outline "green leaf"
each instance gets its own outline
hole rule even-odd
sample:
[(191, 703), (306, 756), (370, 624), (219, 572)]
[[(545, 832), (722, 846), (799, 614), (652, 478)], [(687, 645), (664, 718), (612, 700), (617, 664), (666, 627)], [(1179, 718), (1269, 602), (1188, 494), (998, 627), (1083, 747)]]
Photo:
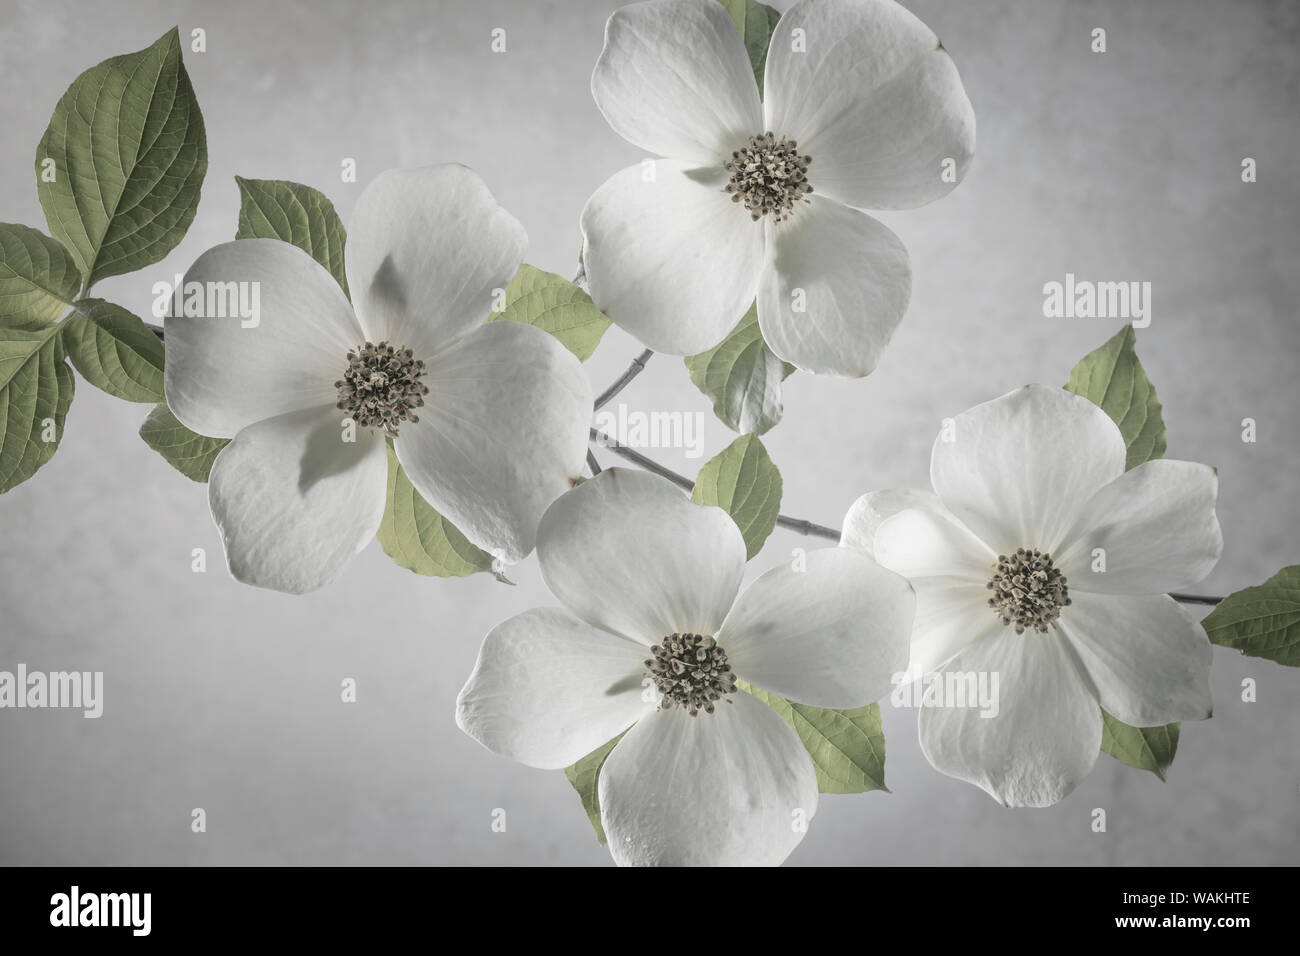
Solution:
[[(444, 577), (463, 577), (482, 571), (493, 572), (493, 557), (467, 540), (465, 536), (423, 499), (412, 485), (402, 469), (390, 441), (388, 445), (388, 469), (387, 500), (385, 511), (377, 537), (384, 551), (400, 566), (422, 575)], [(507, 584), (505, 577), (498, 573), (498, 578)]]
[(842, 794), (886, 790), (884, 771), (885, 743), (879, 706), (875, 703), (851, 710), (831, 710), (792, 702), (739, 681), (737, 685), (774, 709), (796, 732), (813, 760), (820, 792)]
[[(1135, 353), (1136, 336), (1131, 325), (1127, 324), (1100, 348), (1086, 355), (1072, 370), (1065, 388), (1095, 403), (1118, 425), (1126, 446), (1126, 470), (1163, 456), (1166, 448), (1166, 431), (1157, 394)], [(1179, 731), (1179, 723), (1149, 728), (1136, 728), (1123, 723), (1102, 709), (1103, 729), (1102, 750), (1129, 766), (1152, 771), (1163, 781), (1176, 753)]]
[(1099, 348), (1086, 356), (1072, 369), (1066, 389), (1091, 400), (1105, 411), (1119, 427), (1127, 448), (1126, 468), (1130, 469), (1149, 460), (1160, 458), (1166, 450), (1166, 431), (1155, 389), (1147, 377), (1136, 355), (1134, 329), (1126, 324), (1123, 329)]
[(753, 0), (719, 0), (731, 16), (744, 41), (761, 97), (764, 87), (765, 62), (773, 31), (781, 15), (779, 11)]
[(598, 779), (600, 771), (607, 758), (626, 731), (620, 734), (564, 770), (567, 779), (577, 792), (600, 844), (606, 844), (606, 837), (601, 821), (598, 793)]
[(1153, 772), (1162, 781), (1167, 780), (1167, 772), (1175, 757), (1179, 738), (1180, 726), (1177, 722), (1162, 726), (1143, 728), (1132, 727), (1118, 720), (1103, 709), (1103, 730), (1101, 750), (1128, 766)]
[(546, 272), (524, 263), (506, 288), (504, 309), (489, 316), (490, 320), (509, 320), (535, 326), (551, 334), (582, 361), (587, 360), (596, 348), (611, 321), (594, 304), (588, 294), (561, 276)]
[(60, 340), (61, 325), (42, 323), (30, 320), (0, 323), (0, 493), (6, 492), (29, 478), (53, 456), (61, 440), (66, 416), (74, 395), (75, 379), (65, 360)]
[(1247, 588), (1230, 595), (1214, 608), (1202, 622), (1211, 642), (1236, 649), (1249, 656), (1265, 658), (1287, 666), (1300, 666), (1300, 564), (1284, 568), (1261, 585)]
[(66, 313), (79, 294), (81, 279), (76, 263), (66, 248), (41, 232), (23, 225), (0, 223), (0, 322), (31, 319), (40, 322), (54, 322)]
[(36, 152), (37, 191), (51, 234), (68, 248), (88, 286), (105, 277), (128, 273), (160, 260), (180, 242), (194, 217), (208, 162), (203, 120), (182, 60), (178, 32), (174, 28), (147, 49), (105, 61), (81, 74), (60, 100)]
[(207, 482), (212, 465), (219, 452), (229, 443), (229, 439), (214, 438), (197, 434), (182, 424), (172, 413), (165, 404), (159, 404), (150, 413), (139, 430), (140, 437), (170, 464), (191, 480), (202, 483)]
[(73, 366), (92, 384), (115, 397), (133, 402), (159, 403), (164, 401), (163, 384), (164, 350), (161, 340), (137, 316), (122, 307), (100, 299), (86, 299), (77, 304), (77, 312), (63, 322), (63, 342)]
[(763, 341), (757, 320), (756, 306), (752, 306), (736, 327), (716, 348), (684, 359), (692, 382), (712, 401), (714, 414), (734, 431), (761, 435), (778, 423), (782, 416), (781, 383), (795, 368), (779, 359)]
[(313, 188), (288, 181), (247, 179), (235, 176), (242, 197), (236, 238), (270, 238), (285, 241), (307, 252), (337, 280), (345, 294), (349, 294), (344, 265), (346, 230), (329, 199)]
[(700, 469), (692, 494), (692, 500), (701, 505), (717, 505), (729, 513), (744, 537), (748, 559), (756, 555), (776, 525), (782, 493), (782, 477), (760, 441), (755, 435), (742, 435)]

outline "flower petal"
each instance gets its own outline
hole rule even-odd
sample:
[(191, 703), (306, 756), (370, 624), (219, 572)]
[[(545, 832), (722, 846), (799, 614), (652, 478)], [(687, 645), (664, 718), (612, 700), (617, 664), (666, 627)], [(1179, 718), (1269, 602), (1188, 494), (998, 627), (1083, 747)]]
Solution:
[(727, 177), (720, 169), (692, 169), (673, 161), (661, 160), (627, 168), (614, 175), (591, 196), (582, 213), (585, 270), (593, 301), (614, 322), (653, 350), (674, 355), (698, 354), (718, 344), (736, 326), (754, 300), (763, 259), (763, 229), (721, 191)]
[(840, 545), (858, 550), (874, 558), (874, 543), (876, 532), (884, 520), (904, 510), (919, 507), (935, 510), (943, 508), (937, 497), (931, 491), (908, 489), (886, 489), (865, 494), (856, 500), (844, 517)]
[(610, 753), (599, 776), (598, 793), (603, 825), (613, 859), (621, 865), (716, 866), (779, 865), (798, 845), (819, 801), (813, 764), (797, 735), (772, 709), (742, 691), (708, 715), (689, 716), (681, 707), (655, 713), (637, 723)]
[[(288, 412), (335, 404), (338, 391), (334, 384), (347, 366), (347, 353), (365, 338), (339, 285), (327, 271), (303, 251), (287, 243), (270, 239), (242, 239), (216, 246), (200, 256), (186, 274), (184, 288), (202, 288), (201, 315), (168, 315), (165, 320), (166, 345), (165, 392), (169, 407), (183, 424), (202, 435), (227, 438), (253, 423)], [(250, 314), (242, 315), (229, 295), (232, 289)]]
[(743, 538), (730, 517), (721, 508), (698, 506), (666, 480), (644, 472), (612, 467), (561, 497), (544, 515), (538, 534), (538, 555), (542, 575), (551, 591), (566, 607), (588, 623), (650, 645), (673, 633), (716, 635), (736, 597), (745, 566), (746, 551)]
[(751, 136), (762, 132), (762, 109), (749, 58), (739, 33), (727, 12), (712, 0), (658, 0), (629, 4), (612, 13), (607, 23), (604, 46), (591, 80), (594, 100), (611, 127), (628, 141), (655, 154), (690, 161), (697, 165), (718, 165)]
[(375, 536), (385, 509), (387, 456), (383, 439), (358, 429), (354, 442), (347, 441), (341, 412), (331, 407), (292, 412), (243, 428), (215, 459), (209, 479), (210, 508), (222, 537), (230, 573), (244, 583), (294, 594), (311, 592), (332, 581)]
[(1209, 677), (1213, 651), (1203, 626), (1167, 594), (1138, 597), (1072, 593), (1072, 604), (1062, 612), (1058, 625), (1073, 645), (1100, 696), (1101, 706), (1124, 723), (1139, 727), (1160, 726), (1174, 721), (1210, 718), (1212, 705)]
[[(812, 157), (809, 179), (819, 193), (849, 205), (875, 209), (893, 209), (919, 206), (946, 194), (964, 177), (975, 147), (975, 115), (952, 60), (929, 28), (902, 6), (889, 0), (803, 0), (783, 15), (770, 45), (765, 74), (766, 128), (796, 140), (801, 151)], [(803, 29), (804, 46), (797, 49), (791, 30)], [(946, 175), (946, 161), (952, 160), (952, 175)]]
[(758, 294), (758, 320), (765, 341), (777, 356), (807, 371), (860, 378), (873, 371), (907, 308), (911, 287), (911, 271), (907, 250), (895, 234), (873, 217), (815, 194), (807, 204), (800, 204), (787, 221), (767, 225), (767, 251)]
[(745, 681), (789, 699), (819, 707), (847, 709), (866, 705), (888, 695), (892, 676), (907, 667), (915, 601), (911, 586), (900, 576), (886, 570), (867, 557), (844, 547), (810, 550), (800, 570), (784, 564), (763, 574), (741, 594), (717, 636), (735, 673)]
[(474, 669), (457, 700), (457, 726), (488, 749), (525, 764), (547, 770), (569, 766), (624, 731), (635, 722), (655, 710), (655, 699), (643, 693), (645, 647), (592, 627), (560, 608), (534, 608), (498, 624), (486, 636)]
[(1062, 800), (1092, 770), (1101, 746), (1102, 718), (1096, 697), (1073, 659), (1064, 637), (1055, 631), (1017, 635), (1012, 628), (1001, 628), (999, 633), (970, 645), (943, 672), (984, 674), (998, 676), (996, 716), (982, 717), (979, 706), (941, 707), (923, 702), (919, 718), (920, 745), (928, 760), (939, 771), (979, 786), (1005, 806), (1048, 807)]
[(497, 203), (480, 176), (464, 166), (447, 164), (429, 167), (386, 171), (375, 178), (358, 199), (350, 221), (345, 264), (349, 287), (361, 323), (371, 341), (387, 341), (397, 347), (411, 348), (424, 360), (481, 323), (490, 315), (496, 289), (504, 289), (523, 261), (528, 239), (520, 223)]
[(516, 562), (533, 549), (538, 523), (550, 503), (570, 488), (585, 459), (592, 403), (590, 385), (577, 359), (552, 336), (536, 328), (508, 320), (488, 322), (457, 340), (428, 361), (424, 382), (430, 389), (417, 423), (403, 423), (395, 445), (397, 456), (416, 490), (475, 544), (508, 562)]
[[(1072, 594), (1077, 590), (1122, 594), (1152, 594), (1194, 586), (1209, 574), (1221, 556), (1223, 541), (1215, 510), (1218, 487), (1217, 471), (1207, 465), (1173, 460), (1153, 460), (1131, 469), (1101, 489), (1087, 502), (1066, 540), (1057, 563), (1067, 578)], [(1105, 554), (1105, 573), (1092, 572), (1094, 550), (1101, 548)]]
[(940, 505), (906, 509), (884, 520), (877, 528), (874, 542), (876, 559), (885, 567), (912, 580), (943, 579), (952, 584), (973, 584), (983, 587), (989, 580), (996, 564), (996, 555), (952, 514)]
[(916, 611), (906, 680), (912, 680), (938, 671), (966, 647), (983, 638), (993, 636), (1003, 629), (1002, 621), (987, 604), (988, 592), (983, 584), (956, 583), (944, 578), (918, 578), (912, 581), (916, 596)]
[(1054, 555), (1086, 503), (1101, 488), (1125, 472), (1125, 445), (1118, 427), (1095, 403), (1062, 389), (1031, 384), (966, 411), (955, 418), (952, 430), (943, 432), (932, 448), (931, 481), (943, 504), (998, 553), (1007, 553), (1019, 547), (1038, 548)]

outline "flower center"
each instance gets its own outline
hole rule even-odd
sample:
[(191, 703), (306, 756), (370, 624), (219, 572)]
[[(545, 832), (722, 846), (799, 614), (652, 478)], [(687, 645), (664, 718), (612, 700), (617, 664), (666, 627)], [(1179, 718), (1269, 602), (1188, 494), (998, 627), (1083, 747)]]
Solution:
[(404, 421), (419, 422), (413, 410), (424, 405), (423, 397), (430, 389), (421, 383), (425, 367), (424, 362), (415, 358), (411, 349), (396, 348), (387, 342), (367, 343), (348, 352), (346, 369), (341, 379), (335, 383), (338, 393), (337, 407), (346, 411), (358, 426), (383, 428), (390, 437), (398, 438), (398, 427)]
[(669, 709), (675, 704), (684, 708), (693, 717), (702, 709), (711, 714), (715, 711), (714, 702), (736, 691), (736, 679), (727, 660), (727, 654), (711, 636), (673, 633), (651, 648), (652, 657), (645, 661), (647, 672), (662, 695), (659, 709)]
[(1049, 555), (1036, 549), (1019, 548), (1014, 554), (999, 556), (993, 575), (986, 587), (994, 592), (988, 603), (1005, 625), (1014, 625), (1017, 635), (1029, 629), (1045, 634), (1049, 627), (1060, 615), (1062, 608), (1071, 604), (1066, 579), (1054, 565)]
[(744, 147), (734, 152), (723, 168), (730, 174), (730, 180), (723, 191), (730, 194), (733, 202), (742, 203), (755, 221), (770, 213), (776, 223), (788, 218), (798, 202), (807, 202), (806, 196), (814, 191), (806, 179), (811, 157), (797, 154), (795, 141), (780, 137), (769, 131), (760, 135), (752, 136)]

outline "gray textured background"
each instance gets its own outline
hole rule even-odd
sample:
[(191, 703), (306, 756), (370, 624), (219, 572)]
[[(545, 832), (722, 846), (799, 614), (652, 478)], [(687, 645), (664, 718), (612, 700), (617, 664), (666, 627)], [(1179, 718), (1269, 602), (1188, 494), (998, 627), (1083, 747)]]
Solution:
[[(107, 710), (98, 722), (60, 711), (0, 711), (0, 862), (28, 864), (257, 863), (608, 863), (562, 774), (528, 769), (487, 753), (455, 728), (452, 705), (486, 631), (501, 618), (549, 600), (532, 560), (515, 569), (513, 590), (484, 577), (445, 583), (395, 568), (375, 544), (326, 592), (298, 599), (239, 586), (226, 575), (203, 489), (175, 473), (134, 435), (147, 409), (112, 400), (80, 382), (61, 451), (37, 477), (0, 500), (0, 668), (104, 670)], [(944, 201), (884, 217), (910, 247), (916, 278), (911, 310), (877, 373), (862, 382), (797, 376), (786, 387), (787, 420), (764, 440), (784, 473), (786, 512), (835, 525), (856, 496), (872, 488), (926, 484), (930, 444), (942, 418), (1030, 381), (1063, 383), (1071, 364), (1118, 329), (1117, 321), (1042, 319), (1041, 286), (1071, 270), (1083, 278), (1152, 281), (1154, 323), (1139, 334), (1140, 353), (1165, 405), (1170, 455), (1218, 465), (1226, 552), (1204, 591), (1221, 593), (1256, 583), (1297, 558), (1295, 480), (1300, 461), (1296, 243), (1300, 8), (1290, 2), (926, 2), (912, 4), (954, 55), (979, 118), (979, 144), (969, 179)], [(153, 282), (183, 270), (205, 248), (233, 237), (238, 203), (233, 175), (298, 180), (324, 189), (346, 219), (363, 184), (381, 169), (456, 160), (474, 167), (530, 233), (530, 262), (566, 274), (574, 267), (581, 205), (604, 178), (642, 155), (606, 128), (587, 91), (611, 2), (143, 2), (107, 4), (2, 0), (0, 18), (0, 219), (42, 226), (31, 170), (35, 146), (56, 101), (77, 72), (110, 55), (142, 48), (173, 24), (207, 29), (208, 53), (185, 55), (207, 123), (211, 163), (197, 220), (183, 244), (157, 267), (104, 282), (96, 292), (146, 314)], [(978, 789), (933, 772), (917, 748), (914, 712), (886, 708), (891, 794), (827, 798), (792, 863), (1270, 864), (1299, 862), (1300, 673), (1216, 649), (1214, 720), (1186, 726), (1169, 784), (1103, 756), (1089, 780), (1053, 810), (1004, 811)], [(658, 357), (624, 396), (632, 409), (709, 410), (677, 359)], [(618, 374), (640, 347), (614, 329), (587, 367), (598, 389)], [(778, 530), (750, 576), (808, 541)], [(707, 454), (724, 447), (731, 435), (709, 415)], [(361, 184), (340, 184), (339, 161), (358, 160)], [(1088, 52), (1092, 27), (1108, 28), (1109, 53)], [(1240, 183), (1241, 157), (1258, 159), (1259, 183)], [(506, 27), (509, 53), (489, 53), (489, 31)], [(1109, 833), (1090, 833), (1090, 810), (1108, 808)], [(339, 703), (342, 678), (358, 679), (359, 703)], [(1258, 419), (1259, 443), (1240, 443), (1241, 418)], [(192, 548), (208, 549), (209, 573), (190, 573)], [(1239, 701), (1244, 676), (1259, 680), (1259, 703)], [(190, 833), (190, 808), (207, 810), (208, 833)], [(506, 834), (489, 829), (494, 807), (509, 811)]]

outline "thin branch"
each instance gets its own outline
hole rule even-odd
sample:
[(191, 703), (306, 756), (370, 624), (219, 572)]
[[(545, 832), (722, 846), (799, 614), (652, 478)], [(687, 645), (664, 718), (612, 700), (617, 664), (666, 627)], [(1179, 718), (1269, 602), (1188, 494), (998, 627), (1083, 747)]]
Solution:
[(592, 450), (588, 447), (587, 454), (587, 462), (592, 478), (600, 474), (602, 470)]
[(668, 480), (688, 491), (693, 491), (694, 482), (619, 442), (595, 428), (590, 428), (590, 439), (601, 447), (607, 448), (616, 454), (636, 464), (644, 469)]
[(646, 349), (634, 360), (626, 371), (597, 398), (593, 406), (595, 410), (599, 410), (621, 392), (645, 367), (647, 363), (654, 353), (652, 349)]
[(779, 515), (776, 523), (780, 526), (804, 535), (821, 537), (838, 542), (841, 537), (841, 532), (835, 529), (806, 520), (793, 518), (783, 515)]
[[(592, 441), (650, 472), (670, 481), (689, 492), (693, 490), (694, 482), (635, 450), (624, 445), (595, 428), (590, 428), (590, 437)], [(803, 519), (795, 518), (781, 514), (777, 519), (777, 525), (803, 535), (819, 537), (838, 542), (841, 536), (840, 532), (832, 528)], [(1205, 605), (1216, 605), (1222, 601), (1222, 597), (1173, 593), (1169, 596), (1181, 603)]]

